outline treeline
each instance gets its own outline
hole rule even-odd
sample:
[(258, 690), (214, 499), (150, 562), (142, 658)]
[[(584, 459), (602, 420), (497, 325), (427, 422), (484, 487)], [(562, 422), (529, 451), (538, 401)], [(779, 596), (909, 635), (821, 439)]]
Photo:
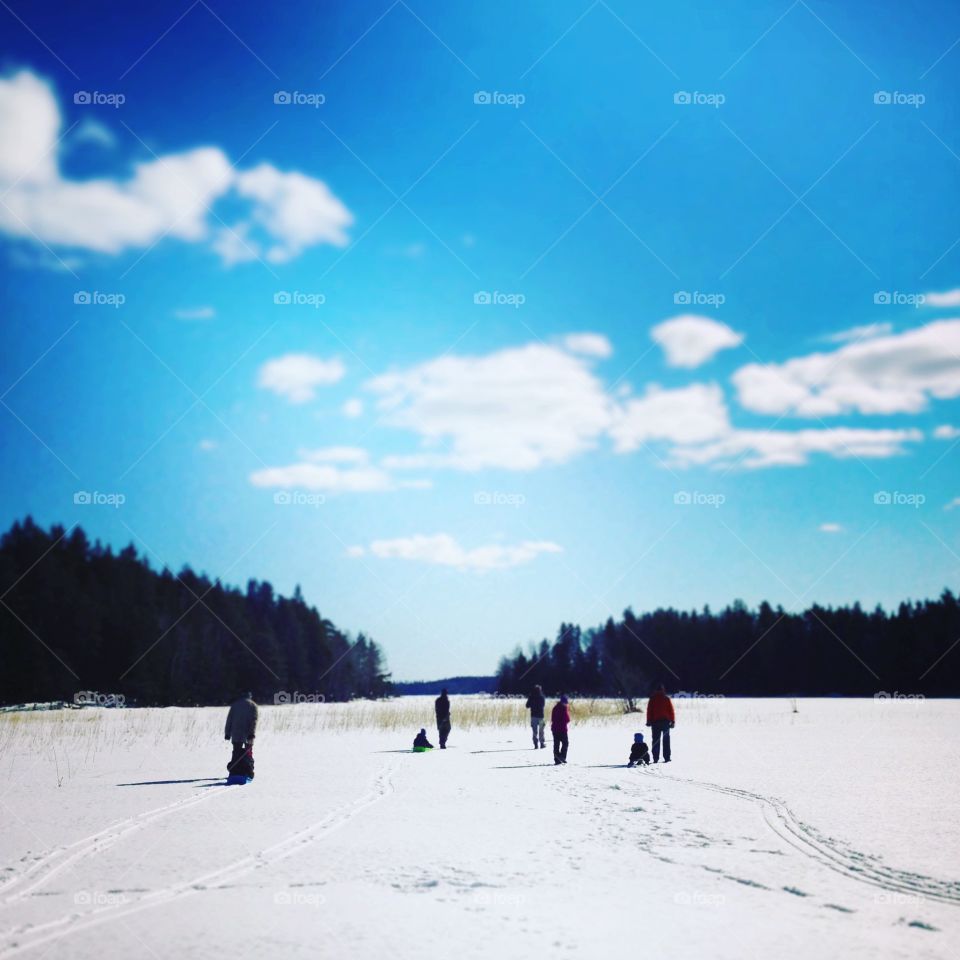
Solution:
[(506, 694), (527, 693), (536, 682), (552, 695), (562, 692), (633, 699), (646, 696), (654, 683), (661, 682), (674, 691), (746, 696), (825, 695), (872, 696), (882, 692), (950, 696), (960, 696), (960, 604), (953, 593), (946, 589), (938, 600), (901, 604), (895, 613), (878, 608), (868, 614), (857, 603), (850, 607), (826, 608), (814, 605), (801, 613), (788, 613), (765, 602), (752, 611), (738, 600), (721, 611), (683, 612), (664, 608), (637, 616), (628, 608), (621, 619), (584, 632), (577, 625), (561, 624), (553, 644), (546, 641), (501, 660), (497, 675), (497, 691)]
[(81, 691), (122, 695), (128, 704), (151, 705), (221, 704), (246, 688), (261, 702), (290, 701), (294, 693), (315, 699), (342, 700), (358, 696), (379, 697), (388, 692), (389, 680), (378, 645), (361, 633), (353, 640), (305, 602), (298, 586), (291, 598), (277, 596), (269, 583), (250, 580), (244, 592), (183, 568), (178, 575), (166, 569), (157, 572), (131, 545), (117, 553), (97, 542), (92, 545), (79, 526), (68, 533), (59, 525), (45, 532), (29, 518), (13, 526), (0, 540), (0, 703), (71, 700)]

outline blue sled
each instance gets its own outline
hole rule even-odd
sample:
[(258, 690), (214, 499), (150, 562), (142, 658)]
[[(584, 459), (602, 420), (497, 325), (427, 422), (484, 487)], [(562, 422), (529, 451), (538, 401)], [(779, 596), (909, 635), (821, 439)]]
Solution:
[(229, 775), (226, 781), (226, 785), (243, 785), (251, 783), (254, 778), (240, 775)]

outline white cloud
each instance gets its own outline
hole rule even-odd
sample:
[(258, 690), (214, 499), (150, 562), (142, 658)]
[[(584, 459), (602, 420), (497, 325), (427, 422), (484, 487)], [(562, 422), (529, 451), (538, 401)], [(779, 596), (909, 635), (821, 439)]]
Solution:
[(291, 353), (268, 361), (260, 368), (258, 376), (258, 386), (274, 392), (295, 404), (300, 404), (313, 399), (317, 387), (338, 382), (345, 375), (345, 367), (339, 359), (326, 360), (312, 355)]
[(366, 463), (369, 459), (369, 453), (365, 449), (351, 446), (331, 446), (317, 449), (303, 449), (298, 451), (298, 456), (305, 461), (317, 463)]
[[(433, 535), (415, 535), (410, 537), (387, 540), (375, 540), (369, 546), (369, 552), (378, 558), (411, 560), (468, 571), (481, 572), (512, 567), (528, 563), (542, 553), (557, 553), (562, 551), (561, 546), (549, 541), (523, 541), (515, 545), (489, 544), (467, 549), (462, 546), (449, 534), (442, 533)], [(354, 551), (364, 551), (362, 547), (353, 547)], [(364, 554), (355, 552), (349, 555), (359, 556)]]
[(72, 143), (91, 143), (106, 149), (111, 149), (116, 146), (116, 136), (108, 127), (91, 116), (86, 116), (73, 131), (70, 138)]
[(960, 288), (939, 292), (931, 292), (924, 294), (924, 299), (923, 304), (926, 306), (940, 308), (950, 308), (960, 306)]
[(295, 488), (335, 493), (342, 492), (381, 492), (395, 489), (395, 484), (387, 471), (371, 467), (343, 468), (330, 464), (301, 462), (285, 466), (263, 468), (250, 475), (250, 482), (256, 487), (290, 489)]
[(174, 310), (174, 316), (179, 319), (186, 320), (203, 320), (212, 319), (216, 313), (215, 309), (211, 306), (200, 306), (202, 307), (184, 308)]
[(671, 451), (674, 461), (681, 466), (700, 465), (727, 466), (735, 464), (747, 469), (776, 466), (797, 466), (806, 464), (812, 454), (825, 454), (837, 459), (858, 458), (865, 459), (886, 458), (904, 453), (904, 444), (922, 441), (922, 432), (915, 429), (877, 429), (832, 428), (789, 431), (761, 430), (734, 430), (717, 440), (698, 445), (679, 445)]
[(377, 406), (386, 424), (418, 431), (426, 449), (413, 457), (393, 458), (384, 464), (396, 466), (443, 466), (472, 471), (487, 467), (524, 470), (566, 461), (593, 447), (611, 422), (612, 402), (585, 360), (552, 346), (531, 344), (473, 357), (445, 356), (407, 369), (373, 378), (365, 386), (379, 396)]
[(821, 338), (827, 342), (840, 343), (848, 343), (852, 341), (868, 340), (876, 337), (889, 335), (893, 329), (892, 324), (888, 322), (878, 322), (849, 328)]
[(821, 523), (818, 529), (822, 532), (832, 534), (843, 532), (843, 528), (840, 524), (831, 522)]
[(664, 351), (668, 365), (676, 367), (691, 368), (699, 366), (712, 358), (720, 350), (737, 347), (745, 338), (725, 324), (707, 317), (687, 314), (667, 319), (651, 329), (651, 337)]
[(722, 390), (717, 384), (694, 384), (683, 388), (668, 390), (651, 385), (643, 397), (627, 400), (615, 413), (609, 432), (614, 439), (617, 452), (631, 452), (649, 440), (665, 440), (675, 444), (689, 444), (707, 441), (726, 434), (731, 429)]
[(853, 412), (869, 414), (914, 413), (926, 408), (929, 396), (942, 399), (960, 396), (960, 320), (943, 320), (903, 333), (850, 344), (828, 353), (817, 353), (778, 364), (749, 364), (737, 370), (732, 379), (737, 389), (740, 403), (749, 410), (761, 413), (821, 417)]
[(362, 416), (364, 409), (363, 401), (358, 398), (349, 398), (343, 405), (341, 409), (344, 416), (348, 418), (354, 419)]
[(933, 432), (934, 439), (948, 440), (952, 440), (960, 437), (960, 428), (948, 424), (944, 424), (936, 427)]
[[(217, 147), (201, 147), (135, 164), (129, 178), (68, 179), (60, 172), (58, 139), (63, 119), (50, 85), (26, 69), (0, 80), (0, 217), (0, 231), (56, 247), (67, 247), (109, 254), (147, 247), (166, 236), (190, 243), (209, 242), (228, 264), (259, 255), (262, 247), (268, 260), (283, 261), (318, 243), (344, 244), (352, 216), (324, 183), (297, 172), (282, 172), (265, 163), (247, 171), (235, 171), (224, 153)], [(247, 249), (238, 240), (249, 228), (247, 220), (212, 237), (208, 218), (210, 205), (231, 193), (250, 202), (249, 221), (257, 225), (266, 237), (265, 245), (247, 241)]]
[(956, 497), (944, 506), (944, 510), (951, 510), (960, 507), (960, 497)]
[(361, 545), (352, 545), (347, 548), (346, 552), (348, 557), (363, 557), (366, 552), (365, 548)]
[(608, 338), (601, 334), (585, 332), (568, 334), (562, 340), (563, 346), (570, 352), (590, 357), (607, 358), (613, 354), (613, 348)]

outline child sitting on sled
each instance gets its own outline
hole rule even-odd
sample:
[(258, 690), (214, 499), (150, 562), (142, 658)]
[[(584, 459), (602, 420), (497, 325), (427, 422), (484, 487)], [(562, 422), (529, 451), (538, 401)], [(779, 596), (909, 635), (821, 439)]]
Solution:
[(632, 767), (635, 765), (649, 765), (650, 761), (649, 749), (644, 741), (643, 733), (635, 733), (634, 737), (634, 741), (631, 746), (628, 767)]
[(433, 745), (428, 741), (425, 729), (423, 727), (414, 740), (413, 749), (416, 752), (422, 752), (426, 750), (433, 749)]

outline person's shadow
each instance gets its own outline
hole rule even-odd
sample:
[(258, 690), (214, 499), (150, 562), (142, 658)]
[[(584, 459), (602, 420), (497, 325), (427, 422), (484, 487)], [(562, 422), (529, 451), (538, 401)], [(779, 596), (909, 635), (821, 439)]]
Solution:
[(160, 785), (170, 785), (190, 783), (205, 783), (224, 779), (221, 777), (212, 777), (208, 778), (180, 779), (178, 780), (161, 780), (123, 783), (115, 785), (120, 787), (135, 786)]

